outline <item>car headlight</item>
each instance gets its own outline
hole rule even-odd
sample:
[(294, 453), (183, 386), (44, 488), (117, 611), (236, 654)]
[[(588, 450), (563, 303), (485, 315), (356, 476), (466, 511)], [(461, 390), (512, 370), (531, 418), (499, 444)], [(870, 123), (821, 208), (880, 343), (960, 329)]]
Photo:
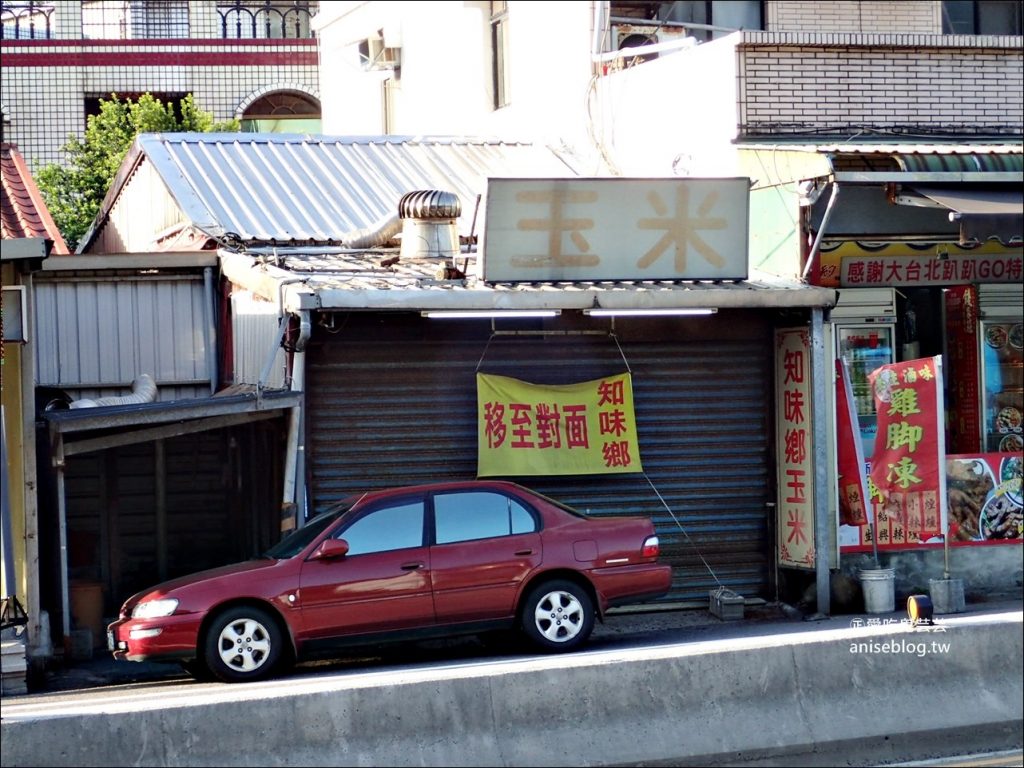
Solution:
[(179, 601), (176, 599), (160, 599), (156, 600), (141, 602), (136, 605), (132, 612), (132, 619), (142, 619), (169, 616), (176, 610)]

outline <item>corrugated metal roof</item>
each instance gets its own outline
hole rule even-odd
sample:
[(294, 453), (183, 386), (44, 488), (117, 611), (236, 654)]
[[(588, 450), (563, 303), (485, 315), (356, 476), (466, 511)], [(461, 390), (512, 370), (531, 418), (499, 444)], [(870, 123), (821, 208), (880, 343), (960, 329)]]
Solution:
[(893, 158), (904, 172), (940, 172), (947, 171), (970, 172), (1024, 172), (1024, 143), (970, 144), (847, 143), (773, 143), (745, 142), (737, 146), (741, 149), (767, 150), (771, 149), (822, 154), (830, 156), (847, 155), (885, 155)]
[[(756, 271), (745, 281), (645, 281), (486, 283), (476, 275), (476, 253), (465, 256), (465, 276), (446, 280), (439, 274), (447, 262), (436, 259), (384, 259), (382, 254), (360, 254), (292, 249), (262, 256), (221, 252), (222, 271), (233, 281), (276, 303), (281, 291), (286, 310), (379, 310), (416, 311), (434, 309), (489, 310), (536, 309), (582, 310), (597, 307), (619, 309), (714, 307), (736, 308), (830, 307), (836, 304), (836, 291)], [(454, 259), (462, 267), (463, 258)]]
[(747, 140), (737, 144), (739, 149), (756, 149), (761, 150), (775, 148), (788, 150), (832, 154), (878, 154), (901, 155), (1010, 155), (1024, 153), (1024, 145), (1020, 142), (1003, 141), (995, 143), (938, 143), (874, 142), (866, 143), (844, 142), (828, 142), (816, 143), (805, 138), (791, 143), (783, 141), (757, 141)]
[(41, 238), (53, 241), (52, 254), (67, 254), (68, 250), (64, 240), (53, 220), (27, 166), (15, 145), (4, 142), (0, 147), (0, 234), (3, 240), (31, 238)]
[(188, 219), (198, 229), (223, 242), (257, 243), (281, 245), (338, 245), (348, 233), (375, 225), (396, 213), (400, 197), (410, 191), (434, 189), (454, 192), (461, 200), (460, 235), (468, 236), (476, 219), (476, 233), (482, 232), (476, 197), (485, 193), (487, 177), (573, 177), (578, 175), (555, 150), (534, 144), (467, 138), (382, 136), (339, 137), (278, 134), (239, 134), (180, 133), (139, 135), (105, 201), (91, 231), (83, 239), (83, 251), (112, 207), (131, 172), (141, 162), (151, 163)]

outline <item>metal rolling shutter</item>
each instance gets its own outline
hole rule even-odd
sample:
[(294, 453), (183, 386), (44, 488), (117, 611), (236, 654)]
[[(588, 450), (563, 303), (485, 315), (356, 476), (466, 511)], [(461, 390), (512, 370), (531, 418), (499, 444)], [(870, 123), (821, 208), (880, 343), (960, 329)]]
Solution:
[[(734, 338), (621, 342), (632, 376), (644, 475), (508, 478), (596, 515), (641, 514), (651, 516), (662, 541), (662, 557), (674, 566), (673, 589), (662, 601), (708, 601), (708, 590), (721, 583), (747, 597), (767, 596), (771, 553), (767, 504), (773, 497), (768, 398), (771, 390), (770, 327)], [(308, 447), (314, 503), (318, 509), (350, 493), (393, 485), (475, 477), (476, 467), (476, 369), (539, 383), (562, 384), (625, 371), (616, 341), (606, 336), (529, 336), (474, 339), (440, 338), (389, 341), (377, 328), (372, 338), (315, 344), (308, 359)], [(675, 515), (666, 511), (651, 482)]]

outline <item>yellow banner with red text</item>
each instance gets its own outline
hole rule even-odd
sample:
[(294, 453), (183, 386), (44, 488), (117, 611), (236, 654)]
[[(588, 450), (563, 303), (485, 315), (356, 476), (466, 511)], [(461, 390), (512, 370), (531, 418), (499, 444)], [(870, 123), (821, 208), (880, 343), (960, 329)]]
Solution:
[(626, 373), (580, 383), (561, 385), (538, 385), (499, 375), (477, 374), (478, 416), (478, 477), (596, 474), (642, 472), (639, 450), (630, 373)]

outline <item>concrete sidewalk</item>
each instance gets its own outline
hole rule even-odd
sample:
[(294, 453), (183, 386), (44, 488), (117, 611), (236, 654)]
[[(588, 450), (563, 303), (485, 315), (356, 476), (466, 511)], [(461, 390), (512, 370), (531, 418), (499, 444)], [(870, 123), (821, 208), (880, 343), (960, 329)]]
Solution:
[(467, 656), (465, 647), (438, 664), (370, 662), (247, 685), (181, 683), (16, 697), (3, 701), (2, 765), (418, 765), (458, 766), (665, 765), (874, 765), (973, 749), (1020, 748), (1024, 716), (1024, 614), (1020, 600), (969, 605), (964, 613), (939, 617), (935, 626), (910, 627), (902, 610), (883, 616), (837, 616), (813, 622), (788, 617), (778, 606), (766, 606), (742, 621), (724, 622), (691, 610), (617, 614), (596, 632), (586, 651), (560, 656)]

